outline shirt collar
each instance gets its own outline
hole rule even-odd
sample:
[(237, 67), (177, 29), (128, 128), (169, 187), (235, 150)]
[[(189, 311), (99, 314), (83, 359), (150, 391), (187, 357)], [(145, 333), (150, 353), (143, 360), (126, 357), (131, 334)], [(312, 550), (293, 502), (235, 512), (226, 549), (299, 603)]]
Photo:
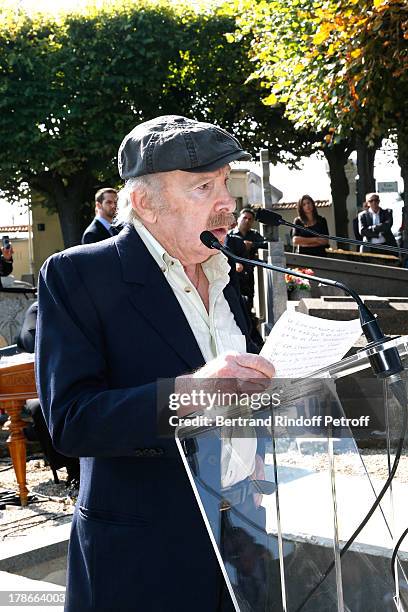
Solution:
[(102, 217), (98, 216), (97, 216), (94, 218), (98, 221), (110, 232), (111, 224), (111, 223), (107, 221), (107, 220)]
[[(162, 245), (159, 242), (138, 219), (134, 219), (133, 222), (135, 229), (152, 256), (161, 268), (164, 273), (171, 265), (175, 265), (181, 268), (183, 268), (179, 260), (169, 255)], [(219, 252), (202, 263), (202, 268), (210, 284), (222, 278), (226, 280), (229, 274), (230, 268), (227, 257), (223, 253)]]

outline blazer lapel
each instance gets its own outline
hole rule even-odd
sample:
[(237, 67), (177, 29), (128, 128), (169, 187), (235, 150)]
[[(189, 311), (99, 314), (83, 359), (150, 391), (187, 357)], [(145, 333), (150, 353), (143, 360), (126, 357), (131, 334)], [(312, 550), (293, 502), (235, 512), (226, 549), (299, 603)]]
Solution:
[[(186, 363), (190, 369), (196, 369), (204, 365), (205, 361), (182, 309), (170, 286), (164, 278), (161, 270), (148, 251), (134, 228), (128, 225), (115, 238), (116, 246), (122, 266), (123, 280), (134, 285), (131, 292), (130, 299), (133, 305), (147, 321)], [(236, 290), (230, 280), (223, 292), (241, 332), (248, 338), (249, 327), (243, 308)]]
[(103, 224), (97, 219), (95, 219), (95, 225), (98, 232), (101, 237), (101, 239), (105, 239), (111, 237), (112, 235)]
[(148, 251), (133, 227), (127, 226), (115, 239), (117, 249), (122, 266), (123, 280), (134, 285), (130, 294), (130, 300), (132, 304), (146, 320), (184, 361), (189, 369), (195, 369), (202, 366), (205, 362), (194, 335), (180, 306), (170, 286), (164, 278), (161, 270)]

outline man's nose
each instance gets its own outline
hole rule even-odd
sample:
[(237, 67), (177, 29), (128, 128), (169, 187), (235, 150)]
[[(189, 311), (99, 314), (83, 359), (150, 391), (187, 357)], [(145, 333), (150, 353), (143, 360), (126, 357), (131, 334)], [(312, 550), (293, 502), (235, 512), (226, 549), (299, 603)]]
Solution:
[(218, 196), (215, 208), (218, 210), (225, 210), (229, 212), (233, 212), (236, 207), (236, 201), (234, 197), (230, 194), (226, 185), (225, 184), (221, 192)]

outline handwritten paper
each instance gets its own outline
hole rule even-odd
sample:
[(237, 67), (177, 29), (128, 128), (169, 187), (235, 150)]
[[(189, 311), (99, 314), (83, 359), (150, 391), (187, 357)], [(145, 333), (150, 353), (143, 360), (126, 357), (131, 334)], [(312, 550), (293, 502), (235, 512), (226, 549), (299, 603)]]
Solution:
[(297, 378), (307, 376), (313, 372), (337, 362), (347, 353), (362, 333), (359, 319), (348, 321), (341, 321), (329, 320), (311, 316), (294, 311), (286, 311), (273, 327), (260, 354), (274, 364), (277, 378)]

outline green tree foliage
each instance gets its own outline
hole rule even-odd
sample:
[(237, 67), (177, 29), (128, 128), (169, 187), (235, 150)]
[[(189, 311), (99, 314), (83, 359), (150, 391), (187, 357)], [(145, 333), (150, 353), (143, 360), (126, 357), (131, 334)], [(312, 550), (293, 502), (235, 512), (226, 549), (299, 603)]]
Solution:
[(326, 131), (331, 127), (338, 134), (347, 133), (351, 127), (361, 129), (372, 138), (383, 134), (384, 124), (395, 127), (396, 121), (401, 115), (401, 104), (408, 79), (408, 6), (405, 0), (274, 0), (266, 2), (248, 5), (238, 23), (245, 35), (250, 29), (255, 37), (252, 52), (255, 63), (254, 76), (260, 79), (269, 92), (265, 104), (285, 103), (287, 116), (295, 121), (298, 126), (311, 125), (318, 131)]
[(250, 53), (253, 40), (250, 34), (235, 41), (231, 33), (235, 31), (237, 10), (235, 5), (228, 3), (213, 7), (206, 4), (206, 9), (195, 13), (186, 7), (180, 7), (184, 29), (184, 46), (181, 52), (183, 63), (181, 69), (174, 76), (175, 88), (179, 93), (179, 107), (183, 113), (204, 121), (215, 122), (237, 134), (245, 147), (256, 157), (260, 148), (268, 148), (271, 160), (276, 162), (287, 158), (288, 151), (294, 163), (303, 155), (310, 154), (314, 135), (307, 130), (295, 130), (292, 123), (283, 115), (283, 106), (269, 107), (263, 104), (264, 91), (259, 81), (247, 79), (253, 69)]
[[(307, 127), (321, 133), (326, 145), (331, 146), (353, 136), (361, 142), (365, 140), (370, 146), (394, 129), (399, 132), (399, 141), (405, 142), (405, 128), (407, 124), (408, 64), (408, 6), (405, 0), (262, 0), (257, 3), (244, 2), (239, 21), (239, 33), (245, 35), (251, 32), (254, 40), (251, 52), (255, 68), (251, 78), (257, 78), (266, 90), (265, 103), (270, 105), (285, 104), (285, 115), (299, 128)], [(403, 168), (404, 162), (400, 155), (400, 163)]]
[(103, 10), (97, 14), (68, 16), (64, 19), (29, 18), (21, 14), (11, 14), (4, 20), (0, 34), (0, 91), (2, 144), (0, 182), (2, 190), (8, 198), (20, 199), (24, 188), (33, 190), (59, 212), (65, 245), (78, 243), (83, 226), (86, 204), (91, 202), (93, 194), (100, 184), (116, 182), (115, 156), (122, 137), (139, 121), (176, 108), (166, 84), (170, 74), (179, 60), (180, 29), (176, 27), (174, 16), (165, 6), (147, 6), (111, 11)]
[(268, 107), (261, 103), (262, 89), (257, 81), (245, 82), (252, 69), (249, 53), (252, 38), (243, 36), (241, 42), (228, 42), (227, 34), (235, 30), (235, 13), (228, 5), (212, 8), (206, 4), (194, 10), (184, 4), (128, 1), (96, 10), (54, 18), (37, 15), (31, 18), (17, 11), (3, 12), (0, 30), (0, 128), (2, 135), (0, 158), (0, 186), (7, 198), (16, 200), (30, 192), (33, 202), (40, 201), (59, 213), (65, 246), (78, 243), (84, 226), (90, 217), (94, 191), (102, 185), (117, 183), (116, 156), (121, 139), (137, 123), (161, 114), (181, 114), (215, 122), (234, 131), (254, 154), (262, 147), (269, 147), (272, 159), (277, 160), (286, 151), (291, 151), (294, 159), (309, 151), (308, 135), (295, 130), (280, 108)]

